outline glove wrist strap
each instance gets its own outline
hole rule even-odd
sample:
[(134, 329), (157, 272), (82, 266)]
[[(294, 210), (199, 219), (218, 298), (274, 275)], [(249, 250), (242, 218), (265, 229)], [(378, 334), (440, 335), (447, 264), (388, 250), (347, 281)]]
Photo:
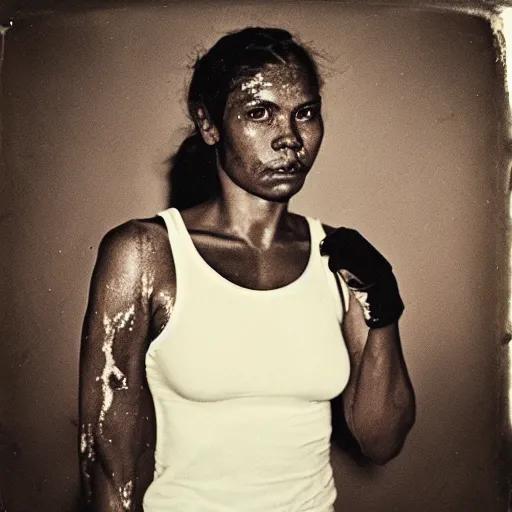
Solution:
[(352, 288), (357, 299), (362, 305), (366, 323), (371, 328), (377, 328), (389, 325), (398, 321), (404, 310), (404, 305), (399, 293), (397, 281), (393, 273), (389, 273), (372, 285), (363, 289)]

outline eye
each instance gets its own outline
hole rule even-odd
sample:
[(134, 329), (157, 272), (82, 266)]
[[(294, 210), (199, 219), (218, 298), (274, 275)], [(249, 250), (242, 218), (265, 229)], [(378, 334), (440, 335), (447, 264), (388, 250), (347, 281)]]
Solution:
[(319, 113), (319, 108), (316, 106), (310, 106), (304, 108), (300, 110), (296, 113), (296, 119), (299, 121), (306, 121), (313, 120), (317, 118)]
[(257, 107), (252, 109), (247, 112), (247, 116), (252, 120), (257, 121), (265, 121), (269, 119), (270, 117), (270, 112), (268, 108), (264, 107)]

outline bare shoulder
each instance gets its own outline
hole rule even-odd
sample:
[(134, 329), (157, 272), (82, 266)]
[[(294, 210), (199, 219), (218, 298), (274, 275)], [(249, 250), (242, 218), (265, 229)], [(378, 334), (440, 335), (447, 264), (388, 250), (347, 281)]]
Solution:
[(90, 302), (92, 309), (99, 310), (102, 306), (111, 314), (124, 310), (131, 305), (135, 304), (142, 308), (143, 313), (147, 312), (152, 316), (160, 307), (160, 296), (174, 297), (175, 289), (175, 271), (168, 234), (164, 221), (159, 216), (148, 219), (138, 219), (130, 220), (109, 230), (101, 241), (91, 283)]
[(152, 257), (168, 246), (167, 232), (162, 218), (156, 217), (146, 219), (136, 219), (130, 220), (109, 230), (103, 238), (99, 246), (98, 257), (99, 260), (106, 260), (105, 263), (115, 264), (122, 261), (131, 266), (134, 271), (137, 266), (150, 262)]

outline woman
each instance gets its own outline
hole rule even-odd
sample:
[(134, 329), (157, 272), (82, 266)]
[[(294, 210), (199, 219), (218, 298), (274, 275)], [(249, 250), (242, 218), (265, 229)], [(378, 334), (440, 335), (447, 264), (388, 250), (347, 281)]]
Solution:
[[(414, 396), (400, 348), (398, 321), (403, 308), (390, 264), (354, 230), (325, 228), (318, 221), (288, 212), (288, 202), (301, 188), (320, 148), (323, 132), (319, 75), (311, 55), (284, 30), (250, 28), (225, 36), (196, 63), (188, 97), (189, 111), (197, 131), (183, 143), (174, 163), (175, 174), (199, 175), (206, 188), (181, 195), (181, 211), (170, 208), (154, 219), (130, 221), (109, 232), (102, 241), (93, 276), (84, 327), (81, 357), (80, 407), (82, 475), (88, 511), (200, 511), (332, 511), (335, 493), (329, 457), (331, 427), (330, 400), (342, 393), (346, 419), (365, 456), (382, 465), (399, 452), (414, 421)], [(345, 280), (335, 279), (336, 270)]]

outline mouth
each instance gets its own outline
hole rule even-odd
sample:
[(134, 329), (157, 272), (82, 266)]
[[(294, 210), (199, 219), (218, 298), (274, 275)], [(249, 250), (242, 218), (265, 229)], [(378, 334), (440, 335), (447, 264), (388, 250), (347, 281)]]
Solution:
[(273, 173), (287, 175), (293, 174), (297, 174), (305, 171), (306, 169), (304, 165), (298, 161), (289, 161), (285, 162), (279, 162), (272, 165), (267, 168)]

